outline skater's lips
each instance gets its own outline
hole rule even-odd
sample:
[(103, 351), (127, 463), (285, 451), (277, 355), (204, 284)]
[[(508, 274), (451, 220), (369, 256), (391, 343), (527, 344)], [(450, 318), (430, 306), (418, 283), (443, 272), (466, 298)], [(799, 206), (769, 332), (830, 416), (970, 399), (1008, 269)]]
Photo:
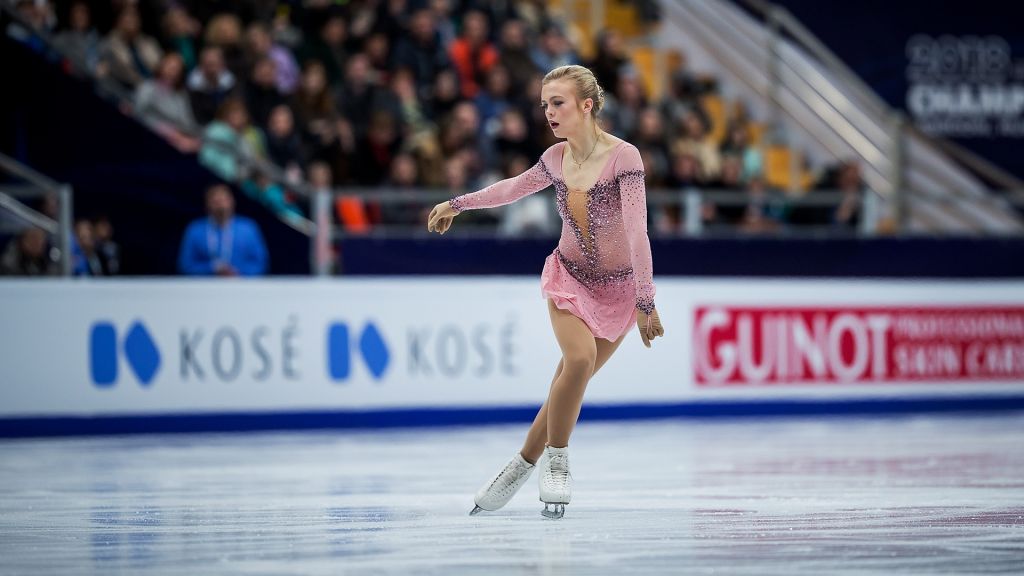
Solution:
[(559, 123), (555, 122), (549, 122), (550, 125), (553, 130), (559, 126)]

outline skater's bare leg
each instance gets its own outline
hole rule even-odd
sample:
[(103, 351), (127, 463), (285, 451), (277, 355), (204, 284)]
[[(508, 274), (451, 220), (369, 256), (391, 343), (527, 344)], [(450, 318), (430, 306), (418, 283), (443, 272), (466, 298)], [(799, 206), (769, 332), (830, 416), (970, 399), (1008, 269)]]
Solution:
[[(543, 451), (544, 445), (548, 442), (547, 425), (548, 417), (547, 408), (548, 404), (546, 400), (538, 412), (528, 433), (521, 452), (524, 459), (531, 463), (535, 463)], [(618, 340), (613, 342), (602, 338), (595, 338), (595, 343), (597, 350), (594, 372), (591, 377), (599, 371), (606, 363), (624, 340), (625, 334)], [(552, 389), (562, 371), (563, 361), (560, 360), (553, 378), (551, 387)]]
[[(543, 450), (544, 446), (547, 441), (547, 401), (545, 401), (536, 416), (528, 432), (520, 453), (523, 458), (532, 464), (535, 464)], [(560, 360), (556, 369), (551, 386), (553, 387), (562, 371), (563, 361)]]
[(547, 402), (548, 437), (547, 444), (553, 447), (566, 447), (578, 418), (586, 386), (596, 367), (597, 348), (594, 336), (584, 322), (567, 311), (559, 309), (549, 300), (549, 312), (556, 339), (562, 352), (562, 370), (552, 385)]

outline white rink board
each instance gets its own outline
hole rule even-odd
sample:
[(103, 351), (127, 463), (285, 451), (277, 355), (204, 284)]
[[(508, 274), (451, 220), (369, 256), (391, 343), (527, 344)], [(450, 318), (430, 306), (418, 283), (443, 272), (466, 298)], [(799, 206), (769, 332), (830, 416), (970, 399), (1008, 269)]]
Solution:
[[(444, 278), (218, 281), (214, 280), (0, 281), (0, 417), (350, 410), (530, 406), (542, 402), (560, 356), (536, 278)], [(1024, 307), (1024, 282), (994, 281), (975, 282), (840, 280), (703, 280), (658, 278), (657, 306), (667, 332), (648, 351), (635, 331), (587, 389), (587, 404), (612, 405), (772, 399), (854, 399), (957, 396), (1024, 396), (1024, 382), (1012, 379), (873, 381), (699, 387), (695, 380), (693, 333), (696, 308), (709, 306), (762, 307)], [(124, 350), (129, 331), (139, 324), (157, 353)], [(370, 341), (366, 355), (360, 350), (359, 339), (365, 332)], [(149, 364), (140, 370), (129, 365), (129, 356)], [(370, 362), (375, 362), (380, 376), (371, 374)], [(348, 331), (349, 347), (338, 336)], [(376, 329), (378, 343), (368, 334)]]

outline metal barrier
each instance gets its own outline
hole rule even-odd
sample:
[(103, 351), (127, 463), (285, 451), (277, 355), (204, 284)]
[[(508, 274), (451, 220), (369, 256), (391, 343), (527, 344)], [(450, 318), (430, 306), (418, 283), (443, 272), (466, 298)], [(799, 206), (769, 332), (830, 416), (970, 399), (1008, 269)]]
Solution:
[[(9, 216), (0, 221), (0, 233), (18, 234), (27, 228), (34, 227), (40, 228), (56, 238), (56, 246), (59, 252), (59, 261), (62, 275), (70, 276), (72, 271), (71, 252), (73, 191), (71, 185), (59, 183), (3, 154), (0, 154), (0, 170), (28, 183), (27, 185), (0, 185), (0, 214)], [(58, 201), (58, 216), (56, 220), (29, 207), (17, 198), (40, 198), (53, 193)]]

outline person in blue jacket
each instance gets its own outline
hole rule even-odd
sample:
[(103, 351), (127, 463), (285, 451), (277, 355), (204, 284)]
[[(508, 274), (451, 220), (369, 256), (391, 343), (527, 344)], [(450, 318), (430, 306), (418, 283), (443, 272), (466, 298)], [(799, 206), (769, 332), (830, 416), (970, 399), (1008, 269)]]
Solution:
[(266, 274), (268, 257), (265, 243), (257, 224), (248, 217), (234, 215), (235, 201), (230, 188), (223, 184), (215, 184), (207, 189), (206, 196), (207, 216), (193, 221), (185, 231), (179, 254), (179, 272), (188, 275), (250, 276)]

